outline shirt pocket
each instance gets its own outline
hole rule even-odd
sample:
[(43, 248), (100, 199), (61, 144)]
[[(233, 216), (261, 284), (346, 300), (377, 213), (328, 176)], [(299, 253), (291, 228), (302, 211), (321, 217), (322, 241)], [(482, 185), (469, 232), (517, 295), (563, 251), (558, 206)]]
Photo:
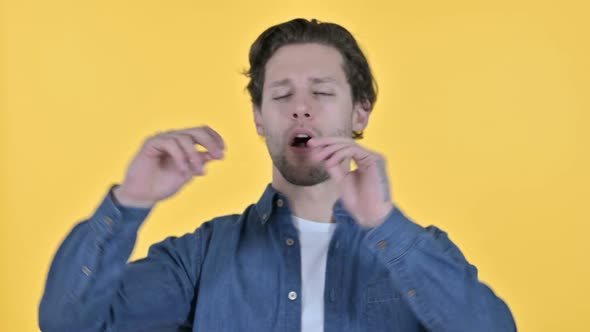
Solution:
[(364, 301), (364, 315), (367, 328), (363, 330), (374, 332), (385, 331), (402, 331), (407, 332), (422, 331), (418, 322), (403, 299), (400, 292), (396, 288), (391, 280), (388, 278), (379, 280), (370, 284), (365, 287)]
[(369, 307), (382, 303), (396, 300), (400, 300), (401, 296), (399, 292), (393, 287), (391, 280), (387, 279), (384, 279), (368, 285), (366, 288), (366, 302)]

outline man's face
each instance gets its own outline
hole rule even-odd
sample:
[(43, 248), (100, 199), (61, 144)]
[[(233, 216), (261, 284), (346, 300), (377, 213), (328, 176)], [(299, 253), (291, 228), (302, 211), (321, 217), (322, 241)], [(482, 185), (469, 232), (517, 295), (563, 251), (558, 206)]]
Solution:
[(366, 127), (368, 113), (358, 105), (353, 105), (351, 91), (342, 66), (344, 60), (337, 49), (319, 44), (309, 43), (283, 46), (270, 58), (265, 67), (265, 78), (263, 90), (261, 108), (254, 111), (257, 130), (259, 134), (265, 136), (268, 149), (274, 165), (285, 179), (294, 185), (309, 186), (323, 182), (329, 178), (327, 171), (319, 162), (312, 161), (310, 153), (311, 149), (306, 146), (307, 137), (336, 136), (352, 137), (352, 130), (359, 131)]

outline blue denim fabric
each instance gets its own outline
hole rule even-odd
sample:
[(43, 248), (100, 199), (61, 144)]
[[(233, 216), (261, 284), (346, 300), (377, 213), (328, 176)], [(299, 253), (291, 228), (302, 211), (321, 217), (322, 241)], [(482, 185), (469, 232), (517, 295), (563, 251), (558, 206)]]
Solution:
[[(139, 227), (151, 210), (118, 206), (109, 192), (92, 217), (76, 225), (60, 247), (51, 266), (39, 310), (39, 325), (44, 332), (138, 331), (301, 331), (301, 283), (300, 250), (297, 231), (291, 221), (291, 213), (287, 199), (269, 185), (259, 201), (246, 209), (243, 214), (223, 216), (204, 223), (192, 233), (179, 237), (170, 237), (152, 246), (146, 258), (128, 264)], [(516, 327), (509, 308), (491, 289), (478, 280), (477, 269), (468, 263), (460, 251), (441, 230), (432, 226), (424, 228), (411, 221), (398, 209), (392, 210), (382, 225), (371, 229), (359, 227), (338, 201), (332, 212), (337, 226), (329, 247), (324, 295), (325, 309), (325, 332), (382, 331), (488, 332), (515, 331)]]

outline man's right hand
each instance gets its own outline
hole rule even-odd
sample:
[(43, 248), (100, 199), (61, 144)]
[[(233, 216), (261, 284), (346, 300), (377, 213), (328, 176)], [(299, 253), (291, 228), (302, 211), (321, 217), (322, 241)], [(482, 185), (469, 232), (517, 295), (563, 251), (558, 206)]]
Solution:
[[(195, 176), (205, 175), (204, 166), (209, 161), (223, 158), (225, 147), (222, 137), (214, 130), (206, 126), (203, 126), (158, 134), (147, 139), (143, 144), (139, 152), (132, 161), (128, 169), (123, 183), (114, 189), (114, 194), (117, 201), (124, 206), (137, 207), (151, 207), (159, 201), (163, 200), (175, 194)], [(202, 145), (207, 151), (203, 152), (197, 150), (195, 145)]]

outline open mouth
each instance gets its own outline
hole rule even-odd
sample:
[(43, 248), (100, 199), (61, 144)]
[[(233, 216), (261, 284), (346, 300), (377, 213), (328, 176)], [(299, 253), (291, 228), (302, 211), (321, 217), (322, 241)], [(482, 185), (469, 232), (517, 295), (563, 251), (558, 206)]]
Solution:
[(293, 139), (291, 143), (291, 146), (294, 147), (303, 148), (307, 147), (307, 143), (311, 138), (312, 137), (306, 134), (297, 134)]

